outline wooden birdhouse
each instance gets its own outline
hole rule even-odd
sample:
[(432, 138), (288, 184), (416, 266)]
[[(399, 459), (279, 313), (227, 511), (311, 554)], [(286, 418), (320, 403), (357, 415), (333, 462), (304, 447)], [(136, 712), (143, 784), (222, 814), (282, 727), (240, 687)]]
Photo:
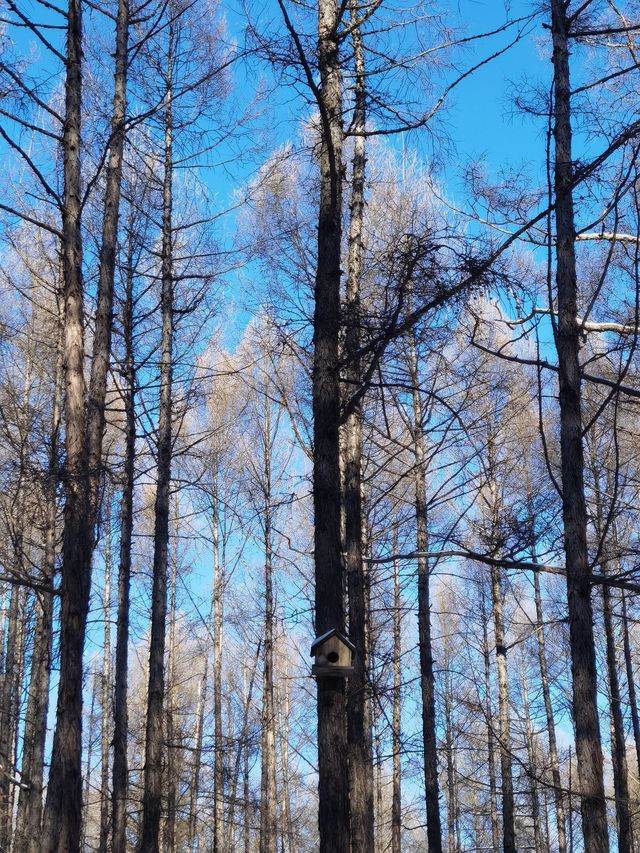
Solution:
[(350, 640), (336, 629), (332, 628), (316, 639), (311, 646), (311, 655), (316, 659), (312, 669), (312, 674), (317, 676), (336, 677), (344, 677), (352, 675), (354, 671), (353, 663), (354, 645)]

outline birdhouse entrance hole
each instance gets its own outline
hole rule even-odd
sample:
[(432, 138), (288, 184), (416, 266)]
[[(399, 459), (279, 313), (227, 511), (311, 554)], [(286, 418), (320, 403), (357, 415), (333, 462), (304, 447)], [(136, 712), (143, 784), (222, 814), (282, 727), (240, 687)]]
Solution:
[(340, 657), (338, 653), (334, 651), (327, 653), (327, 660), (331, 663), (336, 663), (339, 661), (339, 657)]

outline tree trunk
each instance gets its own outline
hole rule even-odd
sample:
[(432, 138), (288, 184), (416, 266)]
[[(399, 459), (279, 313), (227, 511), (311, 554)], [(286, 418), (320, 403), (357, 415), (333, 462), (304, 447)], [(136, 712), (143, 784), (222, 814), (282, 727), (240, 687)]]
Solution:
[[(318, 636), (332, 628), (344, 631), (343, 574), (341, 544), (340, 494), (341, 490), (339, 436), (340, 411), (339, 351), (340, 311), (342, 183), (342, 104), (339, 51), (339, 11), (335, 0), (318, 0), (318, 55), (321, 101), (320, 189), (318, 228), (317, 270), (315, 284), (313, 380), (314, 459), (313, 466), (315, 593), (315, 628)], [(349, 853), (349, 829), (347, 751), (345, 724), (345, 684), (341, 678), (317, 677), (319, 828), (319, 853)]]
[(492, 605), (494, 620), (495, 642), (498, 679), (498, 694), (501, 772), (502, 805), (503, 813), (503, 853), (516, 853), (514, 813), (514, 801), (511, 752), (509, 695), (507, 669), (507, 652), (504, 623), (503, 604), (503, 594), (500, 571), (497, 567), (491, 566)]
[(446, 760), (447, 772), (447, 806), (448, 828), (448, 853), (456, 853), (456, 798), (453, 747), (451, 682), (450, 667), (449, 642), (446, 632), (443, 639), (444, 645), (444, 663), (445, 673), (444, 696), (445, 724)]
[(567, 8), (564, 0), (551, 0), (554, 79), (554, 133), (555, 151), (554, 177), (557, 244), (556, 251), (557, 325), (554, 329), (559, 371), (560, 429), (564, 538), (573, 687), (573, 710), (585, 853), (605, 853), (609, 849), (601, 741), (598, 718), (596, 667), (590, 575), (587, 546), (587, 519), (585, 498), (581, 403), (581, 374), (579, 360), (580, 332), (577, 316), (577, 291), (573, 197), (573, 175)]
[(101, 698), (101, 785), (99, 853), (107, 853), (109, 834), (109, 808), (110, 800), (108, 787), (109, 779), (110, 726), (112, 713), (111, 704), (112, 689), (111, 682), (111, 498), (111, 490), (108, 488), (105, 511), (105, 555), (104, 600), (103, 605), (105, 626), (104, 631), (103, 662)]
[(133, 343), (133, 291), (134, 269), (134, 243), (132, 237), (128, 244), (126, 275), (126, 287), (123, 326), (125, 349), (125, 386), (124, 390), (125, 436), (124, 478), (120, 511), (120, 532), (117, 623), (116, 634), (113, 749), (112, 816), (113, 823), (112, 853), (126, 853), (126, 807), (128, 792), (128, 761), (127, 754), (128, 732), (128, 653), (130, 609), (131, 549), (132, 549), (136, 430), (135, 411), (135, 390), (136, 378)]
[(189, 813), (187, 843), (188, 850), (197, 852), (199, 845), (199, 838), (197, 834), (197, 825), (198, 817), (197, 813), (202, 762), (202, 753), (204, 730), (204, 723), (207, 695), (209, 660), (209, 644), (205, 639), (205, 647), (203, 655), (202, 673), (199, 680), (195, 714), (196, 726), (194, 736), (194, 749), (190, 784), (189, 789)]
[(271, 406), (268, 396), (268, 388), (264, 390), (264, 420), (262, 425), (263, 443), (263, 519), (265, 574), (264, 601), (265, 607), (264, 638), (261, 768), (260, 837), (259, 849), (260, 853), (277, 853), (278, 840), (277, 821), (276, 738), (276, 729), (274, 685), (274, 623), (273, 564), (272, 521), (271, 426)]
[[(630, 807), (625, 729), (622, 707), (613, 612), (612, 589), (605, 582), (602, 586), (604, 631), (605, 635), (606, 661), (610, 704), (612, 773), (614, 786), (619, 853), (633, 853), (633, 840)], [(608, 545), (605, 539), (607, 532), (604, 518), (605, 510), (600, 482), (600, 471), (598, 466), (594, 447), (591, 454), (591, 467), (593, 483), (595, 518), (593, 519), (598, 537), (600, 557), (600, 572), (606, 576), (609, 572)], [(613, 494), (615, 490), (605, 482), (606, 493)], [(614, 539), (613, 550), (617, 551), (617, 544)]]
[[(391, 845), (391, 853), (401, 853), (401, 842), (402, 816), (401, 811), (401, 660), (402, 651), (401, 642), (401, 605), (399, 569), (398, 560), (393, 563), (394, 575), (393, 632), (393, 716), (392, 720), (393, 752)], [(394, 538), (393, 551), (397, 554), (397, 544), (398, 540), (397, 529), (398, 522), (395, 518), (394, 525)]]
[[(443, 848), (440, 812), (437, 749), (434, 663), (431, 633), (431, 616), (429, 570), (428, 560), (421, 556), (418, 560), (418, 624), (422, 704), (422, 719), (427, 820), (428, 853), (442, 853)], [(425, 553), (428, 549), (425, 445), (423, 427), (423, 412), (419, 389), (418, 364), (415, 337), (411, 333), (409, 350), (411, 383), (413, 387), (413, 422), (414, 484), (416, 528), (416, 548), (419, 553)]]
[[(366, 574), (363, 560), (362, 523), (362, 405), (359, 401), (349, 413), (344, 428), (345, 446), (344, 485), (345, 565), (347, 576), (350, 639), (355, 644), (354, 671), (347, 684), (347, 724), (351, 853), (370, 853), (374, 845), (373, 762), (368, 696), (369, 690), (367, 675)], [(352, 124), (354, 131), (348, 248), (348, 270), (346, 288), (345, 333), (346, 384), (345, 400), (358, 391), (361, 381), (360, 344), (360, 295), (364, 242), (365, 170), (366, 161), (365, 144), (366, 104), (364, 51), (360, 29), (356, 23), (359, 13), (355, 0), (350, 1), (355, 73), (354, 110)]]
[(243, 799), (244, 803), (243, 816), (243, 831), (244, 853), (250, 853), (251, 844), (250, 821), (250, 788), (249, 765), (249, 744), (245, 738), (244, 750), (243, 773)]
[(165, 94), (164, 163), (161, 265), (162, 280), (160, 305), (162, 321), (161, 344), (160, 409), (157, 442), (157, 481), (155, 512), (152, 606), (145, 753), (142, 830), (140, 853), (156, 853), (159, 849), (159, 838), (162, 804), (163, 760), (163, 714), (165, 683), (164, 660), (167, 607), (167, 578), (172, 440), (172, 377), (173, 309), (172, 198), (173, 182), (172, 89), (174, 27), (173, 22), (174, 7), (169, 3), (169, 50), (167, 60), (167, 86)]
[(98, 673), (95, 666), (91, 673), (91, 699), (88, 720), (88, 731), (85, 735), (86, 743), (86, 761), (84, 779), (84, 790), (81, 835), (81, 849), (87, 849), (88, 824), (90, 818), (93, 763), (94, 741), (94, 730), (96, 722), (96, 706), (98, 699)]
[(244, 803), (243, 818), (245, 848), (248, 849), (249, 843), (249, 744), (248, 734), (250, 710), (255, 679), (261, 652), (261, 642), (259, 642), (247, 689), (246, 676), (246, 662), (243, 660), (243, 692), (242, 696), (243, 708), (242, 727), (232, 780), (232, 785), (225, 842), (227, 851), (233, 851), (233, 839), (234, 817), (242, 761), (243, 779), (243, 799)]
[(93, 543), (93, 532), (88, 523), (86, 500), (85, 467), (82, 463), (85, 425), (84, 335), (81, 226), (81, 192), (80, 143), (82, 76), (82, 0), (69, 0), (67, 15), (67, 44), (65, 94), (65, 120), (63, 134), (63, 166), (62, 247), (65, 317), (64, 340), (66, 485), (62, 566), (60, 633), (60, 672), (55, 729), (45, 811), (43, 853), (74, 853), (79, 850), (82, 824), (82, 660), (90, 584), (89, 564)]
[[(550, 761), (554, 793), (557, 834), (558, 853), (566, 853), (566, 821), (555, 728), (555, 723), (548, 674), (546, 651), (546, 641), (539, 573), (534, 570), (533, 575), (534, 594), (536, 613), (536, 630), (538, 661), (545, 712)], [(537, 563), (537, 555), (534, 547), (532, 557), (533, 562)]]
[(546, 845), (543, 835), (538, 784), (538, 770), (536, 756), (534, 733), (531, 720), (526, 669), (526, 661), (523, 651), (522, 661), (523, 702), (525, 737), (529, 767), (529, 775), (531, 791), (531, 813), (534, 832), (535, 853), (544, 853)]
[(19, 646), (20, 620), (24, 590), (19, 584), (12, 584), (9, 605), (5, 660), (0, 685), (0, 850), (9, 850), (12, 818), (11, 809), (11, 781), (15, 776), (13, 761), (13, 744), (16, 731), (19, 693), (19, 685), (17, 681), (17, 675), (19, 668)]
[(485, 592), (482, 585), (481, 592), (481, 609), (483, 636), (483, 650), (485, 685), (485, 714), (487, 722), (487, 747), (488, 761), (492, 850), (499, 851), (499, 833), (497, 803), (497, 790), (495, 760), (494, 721), (491, 693), (491, 676), (490, 653), (488, 633), (488, 618), (485, 600)]
[[(24, 732), (21, 774), (23, 784), (19, 793), (14, 842), (14, 853), (38, 853), (40, 849), (45, 750), (51, 666), (53, 619), (53, 596), (40, 590), (37, 594), (37, 611)], [(61, 315), (58, 319), (58, 333), (47, 478), (45, 486), (47, 520), (44, 540), (43, 575), (45, 582), (53, 585), (56, 555), (56, 532), (57, 510), (56, 490), (58, 468), (59, 431), (62, 401), (63, 364), (62, 357), (62, 335), (63, 321)]]
[(167, 658), (167, 681), (165, 703), (166, 746), (166, 779), (164, 787), (166, 794), (167, 807), (163, 838), (163, 846), (165, 853), (173, 853), (175, 845), (177, 796), (178, 781), (176, 775), (175, 685), (176, 679), (176, 603), (178, 560), (178, 520), (177, 499), (176, 495), (174, 513), (173, 546), (170, 591), (169, 626), (169, 646)]
[(378, 709), (379, 711), (379, 707), (376, 703), (372, 715), (376, 768), (375, 800), (376, 814), (375, 853), (382, 853), (387, 847), (384, 829), (386, 825), (384, 813), (383, 786), (382, 769), (383, 760)]
[(286, 853), (296, 853), (296, 849), (291, 800), (289, 762), (290, 701), (289, 674), (289, 661), (287, 656), (285, 663), (285, 669), (283, 674), (284, 692), (282, 707), (282, 715), (280, 743), (283, 802), (283, 831), (286, 835)]
[(632, 725), (634, 737), (638, 775), (640, 778), (640, 721), (636, 696), (636, 689), (631, 650), (629, 623), (627, 612), (627, 604), (625, 591), (621, 590), (622, 610), (623, 646), (624, 650), (625, 666), (628, 688), (629, 703), (632, 721)]
[(55, 729), (45, 815), (45, 826), (42, 850), (51, 853), (73, 853), (80, 848), (82, 817), (81, 745), (82, 720), (82, 661), (91, 582), (91, 569), (105, 418), (105, 400), (111, 347), (114, 272), (125, 126), (128, 11), (125, 0), (119, 0), (111, 141), (107, 177), (92, 362), (89, 389), (85, 395), (84, 366), (84, 324), (81, 233), (82, 193), (80, 154), (81, 141), (82, 43), (82, 0), (69, 0), (67, 15), (67, 49), (63, 151), (62, 253), (64, 277), (65, 329), (64, 349), (65, 395), (66, 494), (62, 556), (60, 655), (60, 677)]
[(213, 471), (212, 515), (213, 559), (213, 679), (214, 713), (214, 802), (213, 853), (222, 853), (224, 840), (223, 810), (224, 806), (224, 749), (222, 725), (222, 658), (224, 587), (224, 569), (220, 561), (219, 529), (218, 463), (214, 460)]
[(616, 819), (618, 834), (618, 853), (630, 853), (634, 850), (631, 817), (625, 732), (619, 680), (616, 642), (613, 621), (611, 588), (605, 583), (602, 588), (603, 596), (603, 612), (605, 632), (607, 669), (609, 687), (612, 737), (611, 749), (612, 769), (616, 806)]

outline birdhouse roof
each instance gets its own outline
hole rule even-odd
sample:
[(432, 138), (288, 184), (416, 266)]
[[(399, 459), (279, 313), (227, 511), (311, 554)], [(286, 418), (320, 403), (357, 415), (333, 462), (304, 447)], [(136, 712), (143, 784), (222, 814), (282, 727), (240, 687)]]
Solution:
[(334, 636), (336, 637), (353, 652), (355, 652), (355, 645), (343, 634), (335, 628), (332, 628), (323, 634), (315, 639), (311, 647), (310, 654), (313, 656), (318, 648), (325, 642)]

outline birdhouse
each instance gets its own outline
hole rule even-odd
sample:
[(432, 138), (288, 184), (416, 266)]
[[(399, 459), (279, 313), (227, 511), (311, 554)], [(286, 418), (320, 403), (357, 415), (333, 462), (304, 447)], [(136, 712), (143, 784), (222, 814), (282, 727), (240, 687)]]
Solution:
[(311, 647), (311, 656), (315, 657), (315, 662), (312, 668), (312, 674), (317, 676), (336, 677), (345, 677), (353, 674), (354, 668), (352, 664), (355, 647), (351, 641), (336, 629), (332, 628), (314, 641)]

